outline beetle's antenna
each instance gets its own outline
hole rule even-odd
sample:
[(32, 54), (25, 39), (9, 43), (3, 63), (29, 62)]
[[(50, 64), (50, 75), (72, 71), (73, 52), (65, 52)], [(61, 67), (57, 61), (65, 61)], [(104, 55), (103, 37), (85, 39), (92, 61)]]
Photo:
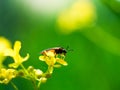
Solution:
[(67, 46), (66, 48), (67, 52), (69, 50), (69, 46)]
[(70, 49), (68, 45), (66, 48), (67, 51), (73, 51), (73, 49)]

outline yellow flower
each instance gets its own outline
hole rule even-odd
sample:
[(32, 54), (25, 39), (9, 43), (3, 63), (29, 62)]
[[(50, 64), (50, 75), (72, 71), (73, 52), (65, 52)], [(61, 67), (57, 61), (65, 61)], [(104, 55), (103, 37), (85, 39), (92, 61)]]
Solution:
[(59, 68), (57, 67), (61, 67), (61, 65), (67, 66), (68, 65), (66, 61), (64, 61), (64, 59), (59, 58), (55, 57), (57, 56), (53, 57), (50, 55), (51, 56), (42, 55), (44, 56), (39, 56), (39, 58), (41, 61), (45, 61), (48, 66), (48, 73), (52, 74), (53, 72), (54, 67)]
[(34, 72), (33, 70), (35, 77), (35, 79), (39, 81), (43, 74), (42, 70), (38, 69), (34, 69)]
[(5, 84), (9, 83), (10, 80), (16, 77), (16, 71), (14, 69), (10, 69), (0, 68), (0, 83), (4, 83)]
[(13, 58), (14, 59), (14, 63), (10, 64), (9, 63), (9, 67), (17, 68), (18, 66), (29, 58), (29, 54), (27, 54), (27, 56), (23, 58), (23, 57), (20, 56), (19, 52), (21, 48), (21, 42), (20, 41), (16, 41), (14, 45), (14, 48), (12, 50), (11, 48), (7, 49), (6, 50), (4, 54), (6, 55), (4, 56), (9, 56)]
[(40, 79), (42, 83), (45, 83), (47, 80), (47, 78), (43, 77)]
[(57, 55), (54, 55), (54, 52), (49, 52), (51, 51), (47, 52), (47, 55), (43, 55), (38, 58), (42, 61), (45, 61), (48, 66), (56, 67), (61, 65), (59, 64), (66, 66), (67, 64), (66, 60), (65, 62), (64, 59), (57, 57)]
[(11, 48), (11, 44), (10, 41), (3, 37), (0, 37), (0, 67), (3, 67), (3, 64), (2, 64), (5, 58), (4, 53), (5, 50), (9, 48)]
[(57, 22), (59, 27), (60, 27), (61, 32), (68, 34), (75, 31), (76, 30), (87, 27), (93, 25), (93, 23), (94, 23), (96, 19), (96, 15), (95, 8), (91, 1), (89, 0), (79, 0), (75, 2), (69, 9), (65, 10), (59, 14), (61, 15), (58, 16), (58, 18)]

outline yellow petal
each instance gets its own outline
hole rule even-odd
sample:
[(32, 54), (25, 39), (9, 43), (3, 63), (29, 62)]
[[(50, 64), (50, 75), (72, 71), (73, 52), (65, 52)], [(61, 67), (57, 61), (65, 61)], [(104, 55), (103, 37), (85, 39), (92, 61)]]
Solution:
[(14, 58), (14, 63), (10, 64), (9, 63), (9, 67), (17, 68), (17, 67), (25, 61), (28, 60), (29, 56), (29, 54), (27, 54), (27, 56), (23, 58), (19, 55), (15, 55), (13, 58)]
[(13, 64), (9, 64), (9, 67), (17, 68), (20, 64), (21, 63), (11, 63)]
[(57, 57), (57, 62), (65, 66), (69, 65), (68, 64), (67, 62), (62, 59), (58, 58)]
[(56, 68), (60, 68), (62, 66), (58, 64), (57, 64), (53, 66)]
[(21, 46), (21, 42), (20, 41), (16, 41), (14, 45), (14, 51), (17, 53), (19, 53)]
[(45, 61), (45, 56), (39, 56), (39, 60), (44, 61)]
[(2, 52), (7, 48), (11, 48), (11, 42), (5, 38), (4, 37), (0, 37), (0, 54)]
[(27, 53), (27, 56), (23, 58), (23, 61), (29, 60), (28, 59), (30, 55)]
[(4, 56), (11, 56), (12, 57), (14, 55), (14, 51), (10, 48), (6, 49), (4, 51)]

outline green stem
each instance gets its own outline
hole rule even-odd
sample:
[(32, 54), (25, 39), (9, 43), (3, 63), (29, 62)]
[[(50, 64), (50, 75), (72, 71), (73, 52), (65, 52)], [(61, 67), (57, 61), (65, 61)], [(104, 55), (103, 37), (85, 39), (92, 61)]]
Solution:
[(35, 79), (32, 78), (29, 74), (25, 67), (24, 68), (23, 64), (20, 65), (26, 74), (26, 75), (31, 77), (32, 85), (33, 83), (34, 90), (38, 90), (37, 86), (36, 85)]
[(31, 79), (32, 83), (34, 87), (34, 90), (38, 90), (35, 79)]
[(26, 74), (29, 75), (28, 71), (26, 69), (23, 65), (24, 64), (19, 65), (21, 66)]
[(47, 73), (52, 74), (53, 72), (53, 66), (48, 66), (48, 68)]
[(11, 84), (15, 90), (18, 90), (17, 86), (12, 82), (11, 83)]
[[(43, 77), (49, 78), (48, 77), (49, 74), (50, 76), (53, 72), (53, 66), (48, 66), (48, 68), (44, 74)], [(38, 83), (37, 88), (40, 89), (40, 86), (42, 82), (40, 78), (40, 81)]]
[(37, 85), (38, 89), (40, 89), (41, 81), (41, 79), (38, 83), (38, 87)]

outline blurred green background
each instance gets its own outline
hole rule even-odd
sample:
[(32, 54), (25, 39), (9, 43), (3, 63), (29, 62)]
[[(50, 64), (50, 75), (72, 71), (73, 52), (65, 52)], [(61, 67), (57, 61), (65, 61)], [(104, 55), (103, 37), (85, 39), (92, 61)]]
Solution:
[[(24, 56), (28, 53), (30, 54), (30, 59), (23, 64), (27, 67), (32, 64), (36, 68), (41, 68), (44, 72), (47, 68), (45, 63), (40, 61), (39, 60), (40, 51), (45, 49), (58, 46), (65, 47), (69, 46), (73, 51), (67, 53), (65, 60), (70, 64), (66, 67), (56, 68), (52, 76), (46, 83), (41, 85), (41, 90), (120, 90), (120, 30), (120, 0), (89, 0), (91, 1), (86, 0), (87, 4), (85, 3), (82, 5), (92, 5), (92, 9), (94, 12), (94, 15), (90, 16), (87, 20), (83, 13), (83, 21), (79, 21), (82, 20), (74, 17), (80, 17), (76, 15), (81, 7), (82, 3), (77, 1), (86, 1), (84, 0), (19, 0), (21, 1), (15, 0), (0, 0), (0, 36), (3, 36), (9, 39), (13, 44), (16, 40), (20, 40), (22, 43), (21, 55)], [(19, 90), (33, 90), (31, 82), (21, 78), (17, 78), (12, 81), (18, 86)], [(10, 84), (6, 85), (0, 84), (0, 90), (13, 90), (13, 88)], [(59, 17), (64, 10), (68, 10), (69, 11), (65, 18), (61, 18), (64, 20), (58, 22)], [(64, 21), (70, 14), (73, 11), (77, 10), (74, 15), (67, 19), (68, 21)], [(89, 7), (83, 10), (80, 14), (86, 11), (88, 12)], [(78, 7), (74, 8), (74, 6), (78, 4)], [(70, 9), (73, 6), (74, 9)], [(69, 21), (72, 18), (74, 20)], [(90, 18), (90, 23), (89, 21)], [(94, 6), (94, 10), (93, 9)]]

